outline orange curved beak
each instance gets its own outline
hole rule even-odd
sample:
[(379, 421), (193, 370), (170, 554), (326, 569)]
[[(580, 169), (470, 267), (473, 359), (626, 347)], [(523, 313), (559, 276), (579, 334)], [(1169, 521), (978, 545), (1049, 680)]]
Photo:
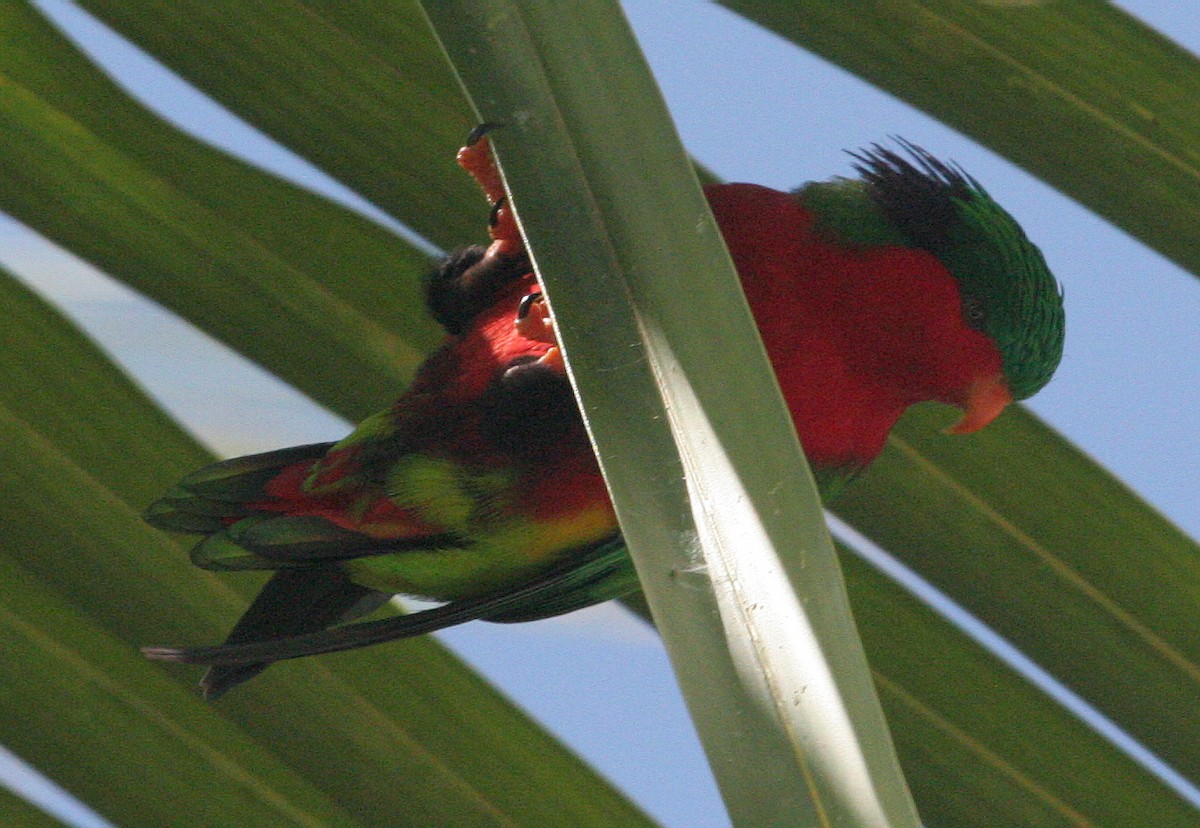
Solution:
[(966, 410), (960, 421), (946, 429), (946, 433), (959, 435), (973, 433), (985, 427), (998, 417), (1007, 406), (1013, 401), (1011, 392), (1002, 374), (976, 379), (970, 387), (962, 407)]

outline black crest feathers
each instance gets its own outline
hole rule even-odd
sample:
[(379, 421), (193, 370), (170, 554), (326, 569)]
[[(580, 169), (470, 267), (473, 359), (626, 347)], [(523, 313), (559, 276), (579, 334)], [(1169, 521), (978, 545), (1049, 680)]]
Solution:
[(871, 149), (850, 153), (858, 162), (855, 167), (868, 187), (873, 199), (892, 225), (906, 235), (913, 244), (936, 254), (946, 247), (949, 233), (960, 219), (959, 204), (981, 194), (980, 186), (959, 168), (938, 160), (922, 148), (897, 137), (897, 142), (907, 151), (912, 160), (876, 143)]

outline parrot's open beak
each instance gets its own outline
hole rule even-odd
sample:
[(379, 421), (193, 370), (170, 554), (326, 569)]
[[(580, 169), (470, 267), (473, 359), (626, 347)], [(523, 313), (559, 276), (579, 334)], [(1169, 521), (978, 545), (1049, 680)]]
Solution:
[(1005, 379), (1002, 374), (980, 377), (972, 383), (964, 400), (959, 404), (966, 411), (959, 421), (946, 429), (946, 433), (959, 435), (973, 433), (985, 427), (998, 417), (1013, 400), (1011, 392)]

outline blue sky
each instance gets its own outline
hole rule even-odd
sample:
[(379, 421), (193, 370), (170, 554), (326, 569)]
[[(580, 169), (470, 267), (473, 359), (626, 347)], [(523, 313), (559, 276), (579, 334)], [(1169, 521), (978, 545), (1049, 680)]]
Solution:
[[(1018, 218), (1065, 286), (1069, 325), (1065, 359), (1056, 380), (1031, 403), (1033, 409), (1114, 472), (1190, 534), (1199, 537), (1200, 369), (1193, 357), (1200, 345), (1200, 284), (1191, 276), (1004, 160), (851, 76), (714, 6), (632, 0), (625, 5), (690, 151), (725, 179), (751, 181), (787, 189), (807, 180), (852, 173), (845, 151), (897, 134), (963, 166)], [(616, 608), (604, 607), (549, 622), (516, 626), (469, 625), (442, 638), (576, 748), (666, 825), (704, 828), (728, 825), (656, 637)], [(8, 222), (0, 221), (0, 261), (58, 302), (95, 335), (168, 407), (220, 453), (231, 454), (340, 437), (347, 425), (244, 363), (224, 349)], [(189, 127), (315, 188), (333, 187), (288, 155), (226, 120), (219, 109), (165, 80), (140, 58), (124, 54), (101, 35), (98, 53)], [(1119, 3), (1194, 51), (1200, 48), (1200, 16), (1187, 5), (1145, 1)], [(72, 11), (62, 0), (39, 4), (58, 13)], [(77, 26), (77, 14), (62, 18)]]

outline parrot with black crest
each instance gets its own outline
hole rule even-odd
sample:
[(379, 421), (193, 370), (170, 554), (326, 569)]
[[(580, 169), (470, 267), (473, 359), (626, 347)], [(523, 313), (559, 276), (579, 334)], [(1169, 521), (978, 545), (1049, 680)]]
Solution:
[[(631, 593), (638, 584), (556, 345), (554, 330), (484, 136), (474, 133), (458, 160), (478, 180), (491, 204), (491, 246), (466, 248), (449, 256), (427, 283), (427, 305), (448, 335), (397, 401), (338, 442), (300, 446), (215, 463), (186, 477), (149, 508), (146, 520), (162, 529), (202, 534), (191, 555), (197, 566), (219, 570), (274, 570), (274, 574), (221, 646), (145, 649), (151, 658), (211, 665), (201, 687), (213, 699), (277, 661), (416, 635), (473, 619), (510, 623), (552, 616)], [(1063, 354), (1064, 314), (1061, 290), (1035, 244), (972, 177), (915, 146), (901, 141), (899, 151), (878, 146), (853, 154), (857, 176), (807, 184), (791, 194), (751, 184), (711, 184), (705, 192), (736, 267), (809, 463), (826, 498), (876, 457), (899, 416), (914, 403), (933, 400), (964, 409), (952, 433), (969, 433), (987, 426), (1010, 402), (1032, 396), (1049, 381)], [(357, 621), (397, 593), (442, 602), (432, 609), (376, 621)]]

